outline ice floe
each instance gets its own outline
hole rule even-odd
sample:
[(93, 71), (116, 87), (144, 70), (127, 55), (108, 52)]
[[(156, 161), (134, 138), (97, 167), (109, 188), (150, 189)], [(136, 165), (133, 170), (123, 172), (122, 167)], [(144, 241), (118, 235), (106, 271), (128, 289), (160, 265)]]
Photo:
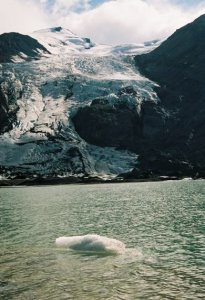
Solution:
[(94, 234), (89, 234), (87, 235), (77, 236), (73, 236), (67, 237), (65, 236), (57, 238), (55, 242), (57, 246), (63, 247), (67, 247), (73, 250), (77, 251), (94, 253), (101, 254), (113, 255), (122, 254), (125, 250), (125, 244), (122, 242), (118, 240)]

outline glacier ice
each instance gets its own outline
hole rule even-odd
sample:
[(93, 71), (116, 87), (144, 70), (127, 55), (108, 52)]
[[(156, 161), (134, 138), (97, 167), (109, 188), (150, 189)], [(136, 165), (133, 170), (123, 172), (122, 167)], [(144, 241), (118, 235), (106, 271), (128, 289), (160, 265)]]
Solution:
[[(0, 136), (0, 165), (6, 168), (14, 169), (21, 173), (30, 174), (70, 176), (68, 175), (80, 176), (87, 174), (104, 177), (108, 176), (112, 177), (129, 171), (138, 165), (138, 155), (128, 151), (111, 148), (103, 148), (88, 144), (77, 134), (72, 122), (72, 117), (79, 108), (90, 104), (95, 99), (103, 98), (112, 103), (120, 101), (126, 101), (139, 107), (141, 102), (147, 100), (158, 101), (154, 88), (155, 84), (146, 78), (141, 76), (134, 66), (132, 55), (127, 54), (129, 47), (122, 46), (117, 48), (106, 45), (94, 45), (89, 49), (85, 49), (85, 39), (78, 37), (67, 29), (62, 28), (58, 30), (42, 30), (32, 34), (40, 43), (44, 40), (44, 44), (52, 54), (37, 61), (2, 64), (0, 70), (0, 83), (9, 96), (8, 101), (10, 108), (17, 109), (16, 120), (12, 129)], [(119, 96), (119, 91), (128, 86), (132, 86), (138, 96), (123, 95)], [(132, 54), (136, 51), (148, 51), (146, 47), (140, 48), (136, 46), (130, 47)]]
[(125, 244), (122, 242), (118, 240), (95, 234), (86, 234), (88, 235), (79, 236), (75, 236), (65, 237), (67, 236), (57, 238), (55, 242), (57, 246), (63, 247), (67, 247), (71, 249), (76, 251), (87, 252), (96, 254), (122, 254), (125, 250)]

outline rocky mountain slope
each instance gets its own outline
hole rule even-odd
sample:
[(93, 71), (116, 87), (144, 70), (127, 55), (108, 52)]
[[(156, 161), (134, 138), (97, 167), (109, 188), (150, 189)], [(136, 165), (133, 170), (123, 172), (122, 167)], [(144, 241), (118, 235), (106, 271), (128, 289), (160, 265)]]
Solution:
[[(112, 178), (122, 173), (128, 172), (138, 165), (138, 154), (128, 147), (121, 147), (114, 143), (96, 143), (83, 138), (79, 133), (74, 121), (79, 111), (95, 105), (101, 99), (111, 107), (119, 108), (120, 112), (116, 119), (124, 118), (124, 134), (130, 130), (126, 126), (126, 120), (132, 114), (131, 127), (135, 116), (140, 115), (141, 104), (146, 101), (153, 103), (158, 101), (156, 94), (153, 90), (154, 83), (140, 75), (135, 69), (132, 54), (150, 51), (154, 46), (132, 45), (113, 47), (105, 45), (96, 45), (89, 40), (75, 36), (68, 30), (61, 28), (54, 28), (33, 33), (32, 36), (38, 38), (39, 41), (43, 41), (51, 54), (38, 60), (15, 63), (5, 63), (1, 65), (0, 74), (1, 109), (4, 116), (1, 120), (0, 129), (1, 133), (0, 140), (0, 156), (1, 174), (9, 177), (58, 176), (62, 177), (73, 176), (79, 177), (86, 176), (98, 176), (102, 178)], [(116, 124), (114, 133), (118, 134), (119, 130)], [(127, 107), (127, 117), (124, 113), (123, 107)], [(109, 125), (111, 129), (113, 125), (111, 120)], [(84, 126), (88, 124), (86, 120)]]
[[(200, 172), (204, 174), (205, 170), (205, 83), (205, 55), (204, 51), (205, 45), (205, 15), (204, 14), (192, 23), (185, 26), (177, 31), (156, 49), (150, 53), (135, 57), (135, 61), (140, 70), (144, 75), (158, 83), (160, 86), (155, 89), (160, 99), (160, 106), (167, 114), (164, 126), (164, 130), (160, 131), (155, 137), (160, 143), (157, 148), (171, 159), (177, 159), (191, 165), (196, 172)], [(160, 160), (157, 167), (159, 170), (162, 166)], [(163, 136), (163, 140), (159, 137)]]
[(5, 63), (18, 61), (22, 61), (40, 58), (43, 54), (49, 54), (49, 51), (43, 46), (35, 39), (27, 35), (23, 35), (18, 33), (13, 32), (11, 33), (5, 33), (0, 35), (0, 63)]
[(165, 175), (181, 177), (186, 176), (203, 176), (205, 168), (204, 159), (204, 95), (203, 76), (204, 68), (203, 49), (204, 15), (193, 23), (179, 30), (165, 42), (161, 44), (157, 41), (143, 45), (121, 45), (113, 47), (95, 44), (88, 38), (82, 38), (61, 27), (57, 27), (34, 32), (31, 36), (48, 51), (37, 60), (0, 64), (0, 176), (12, 178), (58, 177), (65, 178), (72, 176), (76, 178), (98, 177), (104, 179), (110, 179), (119, 175), (128, 178), (147, 178)]
[[(13, 32), (11, 33), (7, 33), (0, 35), (0, 63), (9, 63), (26, 61), (30, 61), (34, 59), (38, 59), (49, 54), (49, 51), (36, 40), (30, 36), (24, 35), (17, 33)], [(21, 97), (21, 83), (11, 76), (8, 83), (3, 76), (1, 79), (0, 98), (0, 133), (11, 128), (15, 120), (15, 115), (17, 107), (16, 100)], [(9, 102), (12, 103), (12, 105), (9, 105)]]

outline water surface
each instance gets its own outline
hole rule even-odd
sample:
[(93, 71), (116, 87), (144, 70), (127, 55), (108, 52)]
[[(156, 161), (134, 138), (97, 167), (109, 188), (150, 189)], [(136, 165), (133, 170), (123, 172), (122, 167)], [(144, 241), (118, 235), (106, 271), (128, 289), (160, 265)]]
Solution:
[[(188, 299), (205, 299), (205, 185), (205, 181), (177, 181), (179, 182), (139, 183), (54, 186), (44, 187), (0, 188), (0, 297), (3, 300), (35, 299), (40, 300), (50, 299), (97, 300), (106, 299), (110, 300), (161, 299), (175, 299), (179, 300)], [(83, 235), (89, 233), (94, 233), (118, 239), (124, 242), (127, 248), (124, 254), (117, 256), (108, 256), (88, 255), (56, 247), (54, 242), (57, 237), (65, 235)]]

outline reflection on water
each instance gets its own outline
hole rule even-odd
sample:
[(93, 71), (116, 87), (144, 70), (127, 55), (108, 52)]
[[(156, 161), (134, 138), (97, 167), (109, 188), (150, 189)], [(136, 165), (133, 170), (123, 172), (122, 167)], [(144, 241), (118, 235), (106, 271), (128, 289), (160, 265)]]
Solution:
[[(43, 300), (48, 299), (98, 300), (103, 299), (113, 300), (120, 299), (128, 300), (143, 299), (205, 299), (205, 274), (204, 270), (205, 248), (204, 224), (205, 196), (205, 188), (204, 181), (191, 181), (187, 182), (135, 183), (100, 185), (75, 185), (43, 187), (0, 188), (0, 236), (1, 240), (0, 249), (0, 298), (4, 300), (37, 299)], [(118, 239), (126, 244), (126, 250), (122, 255), (112, 256), (87, 255), (70, 250), (56, 247), (55, 239), (60, 236), (84, 235), (90, 233), (94, 233)]]

